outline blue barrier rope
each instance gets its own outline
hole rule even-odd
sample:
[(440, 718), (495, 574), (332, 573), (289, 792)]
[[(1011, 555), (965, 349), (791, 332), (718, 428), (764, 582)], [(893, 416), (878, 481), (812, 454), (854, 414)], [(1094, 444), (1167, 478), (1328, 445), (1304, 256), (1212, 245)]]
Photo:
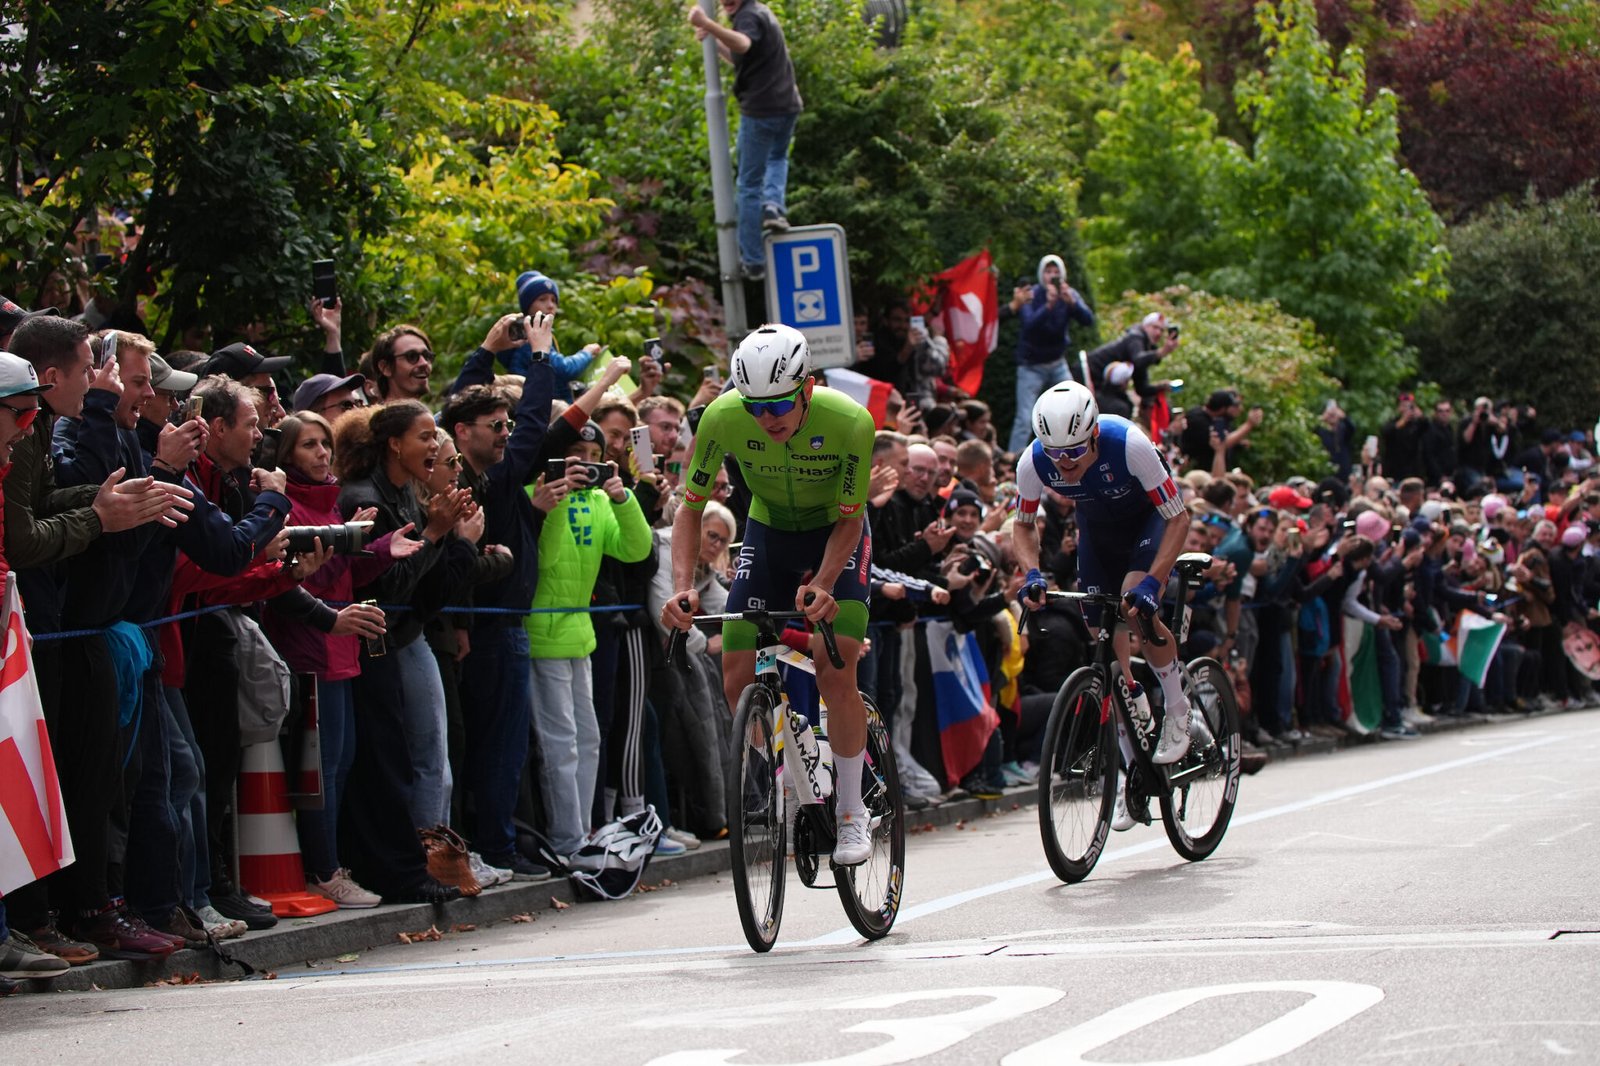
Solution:
[[(643, 605), (632, 604), (578, 607), (519, 608), (474, 607), (445, 608), (438, 613), (444, 614), (509, 615), (525, 616), (532, 614), (571, 613), (611, 613), (643, 609)], [(144, 630), (223, 611), (237, 605), (213, 605), (137, 624)], [(32, 639), (37, 642), (78, 638), (100, 635), (106, 632), (106, 628), (92, 628), (32, 634)], [(386, 613), (403, 613), (413, 609), (405, 605), (378, 605)], [(349, 606), (349, 601), (323, 601), (332, 606)]]

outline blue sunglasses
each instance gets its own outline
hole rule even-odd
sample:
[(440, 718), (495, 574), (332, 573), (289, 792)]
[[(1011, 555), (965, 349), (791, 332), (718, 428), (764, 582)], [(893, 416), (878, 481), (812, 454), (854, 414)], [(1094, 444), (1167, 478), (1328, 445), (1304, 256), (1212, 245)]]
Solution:
[(1064, 459), (1074, 461), (1082, 458), (1088, 453), (1092, 445), (1092, 440), (1079, 446), (1071, 446), (1059, 448), (1043, 447), (1042, 450), (1047, 457), (1053, 460), (1060, 460)]
[(745, 408), (754, 417), (769, 415), (776, 417), (787, 415), (797, 406), (802, 385), (783, 398), (764, 400), (741, 399)]

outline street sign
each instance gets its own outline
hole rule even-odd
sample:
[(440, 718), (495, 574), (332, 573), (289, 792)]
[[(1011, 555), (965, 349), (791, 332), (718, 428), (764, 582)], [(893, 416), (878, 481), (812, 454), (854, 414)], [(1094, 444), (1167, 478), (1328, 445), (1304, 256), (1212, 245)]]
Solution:
[(766, 236), (767, 283), (766, 290), (768, 312), (775, 320), (793, 326), (806, 336), (816, 368), (849, 366), (856, 362), (853, 313), (844, 228), (834, 224), (795, 226), (786, 232)]

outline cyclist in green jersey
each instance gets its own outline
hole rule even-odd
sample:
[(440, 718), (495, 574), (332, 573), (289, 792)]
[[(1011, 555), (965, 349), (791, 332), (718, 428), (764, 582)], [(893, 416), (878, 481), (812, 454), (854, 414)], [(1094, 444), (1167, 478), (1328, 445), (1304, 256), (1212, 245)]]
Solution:
[[(845, 668), (833, 669), (815, 636), (811, 642), (818, 689), (829, 710), (829, 738), (834, 753), (838, 824), (835, 863), (856, 866), (871, 855), (870, 828), (860, 790), (867, 714), (856, 683), (856, 662), (866, 633), (871, 565), (871, 538), (865, 512), (875, 425), (869, 412), (844, 394), (815, 384), (806, 338), (789, 325), (765, 325), (744, 338), (733, 357), (730, 376), (735, 387), (710, 403), (698, 424), (691, 467), (684, 472), (685, 500), (674, 521), (672, 567), (676, 592), (663, 607), (662, 620), (667, 627), (687, 629), (700, 604), (693, 580), (702, 513), (722, 459), (730, 454), (739, 465), (753, 499), (726, 608), (730, 614), (749, 609), (780, 609), (781, 597), (794, 590), (794, 607), (812, 621), (832, 622)], [(723, 627), (724, 686), (731, 708), (755, 677), (756, 626), (741, 621)]]

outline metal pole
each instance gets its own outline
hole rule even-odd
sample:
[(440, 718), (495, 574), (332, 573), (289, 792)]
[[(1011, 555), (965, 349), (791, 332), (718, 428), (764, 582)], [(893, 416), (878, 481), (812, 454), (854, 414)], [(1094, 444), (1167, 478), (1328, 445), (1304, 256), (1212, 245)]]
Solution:
[[(737, 237), (737, 211), (725, 96), (722, 86), (719, 54), (714, 36), (708, 35), (702, 43), (706, 85), (705, 102), (718, 254), (726, 328), (730, 345), (736, 344), (748, 332), (743, 281)], [(712, 21), (717, 18), (716, 0), (699, 0), (701, 8)]]

